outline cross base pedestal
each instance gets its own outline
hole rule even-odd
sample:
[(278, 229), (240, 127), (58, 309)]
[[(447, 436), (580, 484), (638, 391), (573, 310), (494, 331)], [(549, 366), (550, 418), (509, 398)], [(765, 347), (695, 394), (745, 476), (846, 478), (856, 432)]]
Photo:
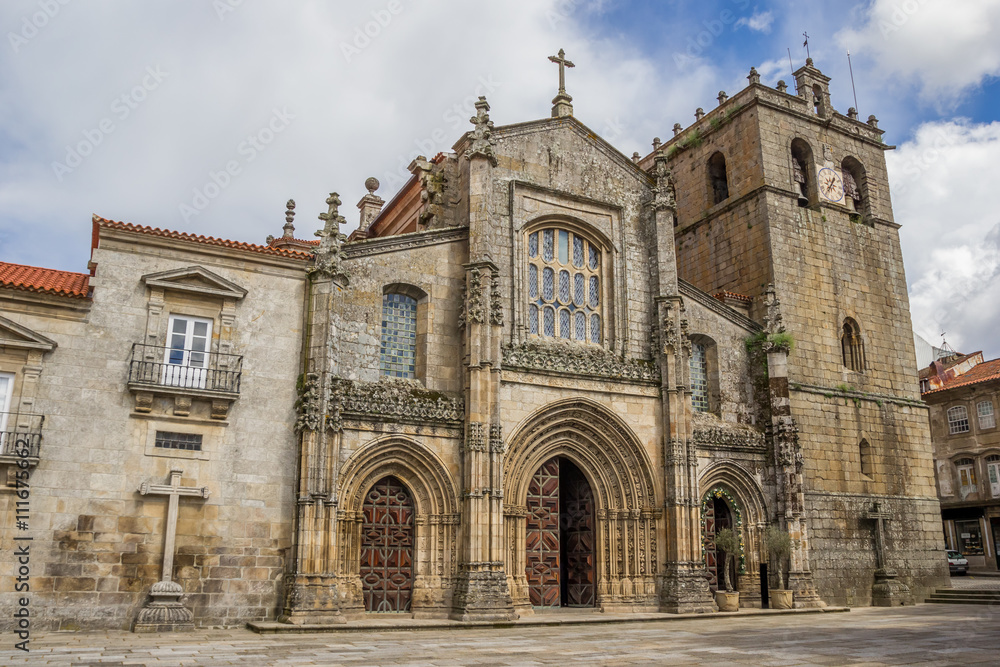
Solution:
[(898, 575), (896, 571), (888, 568), (880, 568), (875, 571), (875, 580), (872, 587), (872, 606), (890, 607), (895, 606), (912, 605), (913, 603), (908, 586), (896, 579)]
[(153, 585), (150, 594), (150, 599), (139, 613), (133, 626), (133, 632), (166, 632), (189, 631), (194, 630), (193, 613), (179, 601), (183, 594), (183, 590), (180, 585), (172, 581), (160, 581)]

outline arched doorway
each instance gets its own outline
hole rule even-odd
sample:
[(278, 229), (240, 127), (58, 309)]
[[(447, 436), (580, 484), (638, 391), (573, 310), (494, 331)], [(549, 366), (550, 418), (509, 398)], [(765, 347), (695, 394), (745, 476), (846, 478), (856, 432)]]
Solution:
[(590, 484), (577, 466), (568, 458), (556, 456), (543, 463), (537, 470), (530, 481), (527, 494), (526, 549), (525, 571), (528, 582), (530, 604), (537, 607), (593, 607), (596, 595), (594, 496)]
[(375, 483), (367, 493), (363, 506), (363, 519), (361, 535), (360, 570), (365, 610), (369, 612), (410, 612), (413, 584), (414, 508), (412, 496), (400, 480), (393, 476), (386, 476)]
[(728, 528), (740, 533), (742, 521), (738, 510), (728, 503), (725, 491), (717, 489), (707, 494), (703, 502), (705, 559), (709, 577), (710, 588), (714, 591), (725, 587), (726, 583), (734, 590), (739, 590), (739, 581), (738, 574), (741, 570), (741, 553), (729, 554), (729, 568), (723, 581), (722, 572), (725, 562), (725, 552), (715, 544), (715, 536), (719, 530)]

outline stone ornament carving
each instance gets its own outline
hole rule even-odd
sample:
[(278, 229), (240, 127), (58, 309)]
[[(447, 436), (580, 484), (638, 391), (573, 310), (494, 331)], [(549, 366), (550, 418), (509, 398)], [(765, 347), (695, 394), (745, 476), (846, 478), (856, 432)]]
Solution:
[(676, 205), (675, 190), (671, 176), (671, 171), (668, 165), (669, 160), (664, 154), (657, 154), (654, 159), (654, 164), (651, 173), (655, 181), (654, 194), (654, 198), (651, 204), (654, 210), (658, 210), (674, 209)]
[(466, 303), (466, 321), (473, 323), (483, 323), (485, 318), (485, 309), (482, 288), (482, 277), (479, 268), (471, 268), (469, 275), (469, 280), (468, 297)]
[(342, 379), (336, 380), (331, 393), (329, 411), (339, 423), (343, 415), (357, 416), (371, 421), (390, 422), (405, 420), (427, 422), (442, 422), (454, 425), (464, 419), (465, 412), (464, 399), (456, 395), (429, 391), (414, 381), (397, 378), (384, 378), (372, 384)]
[(344, 266), (341, 251), (341, 247), (347, 236), (340, 232), (340, 225), (346, 223), (346, 219), (339, 214), (338, 208), (341, 203), (338, 193), (333, 192), (326, 200), (328, 211), (319, 215), (319, 219), (324, 221), (324, 228), (314, 233), (320, 240), (319, 246), (312, 250), (314, 257), (314, 265), (307, 270), (308, 275), (313, 278), (331, 278), (337, 276), (346, 280), (348, 275)]
[(774, 428), (774, 438), (776, 455), (780, 466), (787, 469), (794, 468), (796, 473), (800, 472), (803, 464), (803, 457), (798, 437), (798, 429), (794, 419), (789, 416), (782, 416)]
[(760, 451), (765, 449), (765, 437), (762, 432), (745, 425), (728, 424), (714, 420), (713, 423), (699, 423), (698, 415), (696, 415), (693, 436), (693, 442), (699, 446), (709, 448), (716, 446), (738, 449), (746, 449)]
[(488, 114), (490, 107), (485, 96), (480, 96), (475, 105), (477, 111), (476, 116), (470, 117), (470, 122), (475, 126), (474, 130), (470, 133), (471, 145), (464, 154), (465, 159), (470, 160), (476, 156), (485, 157), (494, 168), (497, 164), (497, 159), (494, 152), (494, 142), (492, 135), (494, 124), (490, 119)]
[(468, 451), (475, 451), (482, 452), (486, 451), (486, 440), (484, 424), (480, 422), (470, 422), (468, 426), (468, 433), (466, 437), (466, 447)]
[(502, 304), (499, 278), (495, 273), (491, 276), (490, 295), (490, 322), (494, 325), (503, 325), (504, 321), (503, 305)]
[(689, 337), (689, 325), (684, 304), (680, 301), (677, 314), (669, 303), (665, 306), (660, 335), (661, 346), (663, 354), (677, 353), (682, 351), (689, 355), (692, 350), (692, 343)]
[(295, 427), (296, 432), (311, 431), (319, 430), (320, 420), (320, 404), (318, 375), (314, 373), (307, 373), (301, 377), (299, 385), (299, 396), (295, 404), (297, 416)]
[(495, 422), (490, 424), (490, 430), (489, 441), (491, 453), (503, 453), (505, 450), (505, 444), (502, 435), (502, 424)]
[(556, 340), (531, 339), (517, 346), (503, 345), (503, 367), (563, 373), (623, 381), (659, 382), (659, 370), (653, 363), (642, 360), (628, 360), (600, 347)]

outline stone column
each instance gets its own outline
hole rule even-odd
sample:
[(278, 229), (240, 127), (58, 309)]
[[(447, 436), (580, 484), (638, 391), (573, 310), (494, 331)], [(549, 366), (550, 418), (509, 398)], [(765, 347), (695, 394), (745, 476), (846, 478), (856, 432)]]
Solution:
[(516, 618), (503, 561), (503, 508), (502, 469), (504, 449), (499, 417), (500, 349), (503, 326), (503, 308), (499, 286), (499, 270), (491, 259), (495, 222), (491, 213), (492, 170), (497, 164), (491, 136), (492, 124), (488, 117), (489, 105), (483, 96), (476, 103), (477, 115), (470, 120), (476, 127), (467, 137), (468, 147), (463, 156), (469, 172), (469, 262), (466, 266), (465, 339), (466, 432), (463, 447), (462, 482), (462, 520), (458, 575), (451, 617), (460, 620), (508, 620)]
[(338, 577), (337, 482), (340, 441), (339, 419), (328, 411), (339, 374), (339, 315), (343, 310), (343, 294), (350, 281), (340, 255), (340, 246), (344, 239), (338, 228), (345, 220), (337, 211), (340, 201), (335, 192), (327, 200), (328, 212), (319, 216), (325, 223), (324, 229), (317, 233), (321, 238), (314, 265), (308, 270), (307, 303), (304, 327), (306, 339), (302, 374), (299, 379), (296, 431), (299, 435), (300, 459), (293, 565), (293, 572), (286, 577), (284, 606), (279, 620), (297, 624), (346, 622), (342, 613)]
[(666, 494), (664, 508), (666, 531), (666, 556), (660, 578), (660, 610), (678, 613), (715, 611), (715, 607), (709, 587), (701, 551), (701, 535), (696, 448), (693, 442), (693, 425), (689, 383), (689, 360), (691, 349), (683, 301), (678, 290), (674, 241), (674, 224), (676, 217), (674, 191), (666, 156), (656, 155), (651, 176), (656, 180), (650, 207), (649, 236), (656, 279), (654, 296), (657, 318), (654, 330), (659, 349), (654, 352), (660, 363), (664, 468)]

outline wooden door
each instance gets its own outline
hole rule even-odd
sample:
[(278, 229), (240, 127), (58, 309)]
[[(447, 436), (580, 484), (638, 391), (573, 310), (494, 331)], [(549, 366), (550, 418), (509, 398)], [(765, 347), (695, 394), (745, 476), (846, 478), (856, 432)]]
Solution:
[(527, 552), (525, 570), (529, 588), (529, 600), (533, 606), (546, 607), (560, 607), (559, 472), (559, 458), (553, 458), (543, 464), (532, 477), (527, 494), (526, 547)]
[(386, 477), (375, 484), (369, 492), (363, 506), (363, 517), (360, 574), (362, 580), (365, 609), (371, 612), (409, 612), (413, 581), (414, 509), (410, 494), (396, 477)]
[(564, 594), (563, 602), (564, 606), (593, 606), (595, 598), (595, 566), (594, 499), (590, 485), (578, 468), (568, 461), (564, 461), (561, 479), (560, 502), (561, 543), (564, 556)]

